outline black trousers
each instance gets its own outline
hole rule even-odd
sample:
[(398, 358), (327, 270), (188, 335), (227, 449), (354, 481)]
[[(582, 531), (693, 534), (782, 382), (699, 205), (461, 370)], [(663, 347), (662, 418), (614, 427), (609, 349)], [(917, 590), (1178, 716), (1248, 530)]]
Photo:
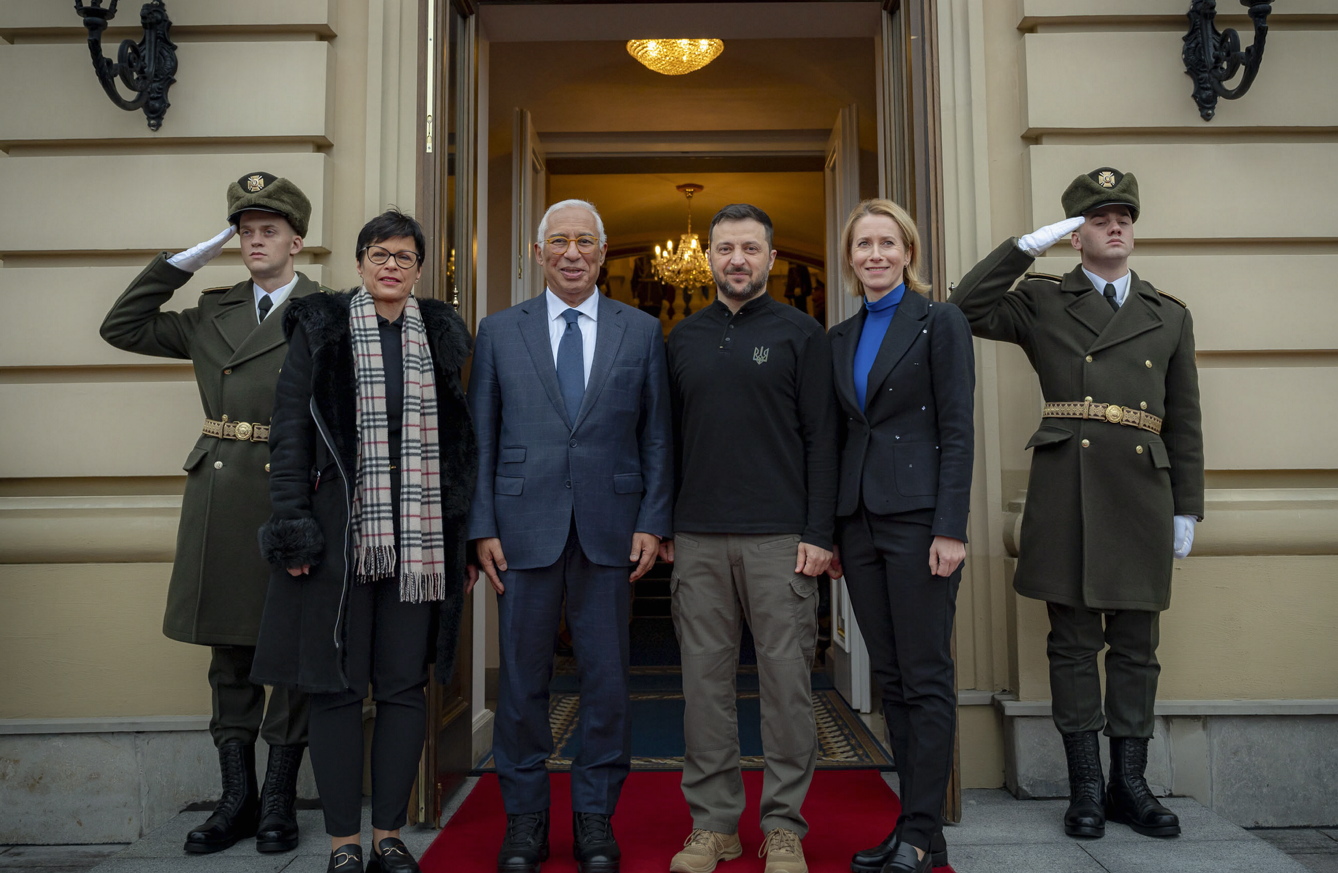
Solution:
[[(1061, 734), (1101, 730), (1104, 724), (1106, 736), (1121, 738), (1152, 738), (1154, 725), (1154, 707), (1160, 669), (1156, 654), (1159, 638), (1159, 612), (1135, 610), (1117, 610), (1109, 613), (1047, 602), (1051, 631), (1047, 639), (1052, 699), (1052, 717)], [(1105, 661), (1106, 682), (1104, 719), (1102, 704), (1101, 682), (1097, 667), (1099, 653), (1108, 646)]]
[(950, 645), (961, 568), (946, 578), (929, 573), (932, 510), (886, 516), (861, 511), (841, 521), (840, 545), (847, 589), (870, 656), (872, 674), (877, 684), (900, 782), (901, 816), (897, 823), (902, 841), (928, 851), (932, 834), (942, 828), (942, 811), (951, 770), (956, 711), (955, 674)]
[(363, 702), (370, 687), (377, 711), (371, 746), (372, 826), (393, 831), (405, 825), (409, 797), (416, 777), (426, 731), (426, 699), (424, 691), (428, 677), (428, 651), (435, 611), (433, 603), (409, 604), (400, 602), (398, 578), (387, 578), (368, 583), (352, 583), (346, 615), (346, 668), (349, 688), (341, 693), (311, 695), (309, 752), (323, 808), (327, 833), (335, 837), (360, 833), (364, 758)]
[(252, 746), (260, 736), (268, 745), (305, 745), (307, 741), (308, 713), (308, 697), (305, 693), (280, 687), (272, 688), (267, 707), (265, 686), (252, 682), (250, 676), (255, 650), (252, 646), (227, 645), (211, 647), (211, 660), (208, 677), (212, 695), (212, 712), (210, 731), (216, 746), (228, 741), (239, 741)]

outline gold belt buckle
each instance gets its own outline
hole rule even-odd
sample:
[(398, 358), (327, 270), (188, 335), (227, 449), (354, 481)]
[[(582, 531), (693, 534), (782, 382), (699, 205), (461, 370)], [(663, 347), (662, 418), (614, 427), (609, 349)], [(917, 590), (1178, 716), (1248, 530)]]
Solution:
[(244, 441), (250, 441), (252, 434), (252, 425), (248, 422), (243, 421), (236, 423), (235, 434), (236, 432), (236, 439)]
[(1124, 411), (1122, 407), (1118, 405), (1112, 404), (1107, 406), (1105, 413), (1106, 420), (1111, 423), (1116, 424), (1121, 423), (1124, 417)]

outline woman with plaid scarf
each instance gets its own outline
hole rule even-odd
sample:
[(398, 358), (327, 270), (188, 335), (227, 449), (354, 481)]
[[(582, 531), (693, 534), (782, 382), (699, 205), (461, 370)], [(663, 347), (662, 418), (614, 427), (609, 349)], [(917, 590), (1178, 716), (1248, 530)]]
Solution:
[(462, 319), (447, 303), (413, 297), (425, 250), (424, 232), (415, 220), (393, 209), (369, 221), (359, 234), (356, 258), (361, 288), (294, 300), (284, 321), (290, 349), (278, 382), (270, 441), (272, 517), (260, 530), (261, 550), (273, 567), (254, 667), (255, 680), (311, 692), (310, 753), (332, 848), (329, 871), (362, 873), (361, 802), (363, 747), (362, 704), (369, 687), (378, 707), (371, 748), (373, 850), (365, 870), (410, 873), (419, 867), (399, 839), (424, 740), (428, 666), (435, 661), (438, 681), (448, 682), (454, 665), (463, 595), (465, 522), (477, 469), (475, 441), (459, 378), (471, 341)]

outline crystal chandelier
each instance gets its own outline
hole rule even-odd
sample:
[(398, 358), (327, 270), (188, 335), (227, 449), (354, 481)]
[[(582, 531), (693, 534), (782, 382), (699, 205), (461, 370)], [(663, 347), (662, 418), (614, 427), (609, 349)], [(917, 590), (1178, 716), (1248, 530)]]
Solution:
[(681, 236), (677, 249), (672, 241), (668, 241), (664, 249), (657, 245), (652, 265), (653, 274), (663, 282), (680, 289), (695, 289), (713, 284), (713, 278), (708, 258), (702, 248), (698, 236), (691, 230), (691, 200), (694, 194), (704, 189), (702, 185), (689, 183), (676, 186), (677, 190), (684, 193), (688, 201), (688, 231)]
[(723, 41), (718, 39), (639, 39), (627, 41), (626, 48), (631, 55), (650, 70), (666, 75), (682, 75), (703, 68), (723, 52)]

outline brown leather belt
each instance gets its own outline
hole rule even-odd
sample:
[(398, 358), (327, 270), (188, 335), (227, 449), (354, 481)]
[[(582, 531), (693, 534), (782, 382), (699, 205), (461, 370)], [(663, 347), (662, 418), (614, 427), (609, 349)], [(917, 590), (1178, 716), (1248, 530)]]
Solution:
[(220, 421), (205, 419), (202, 431), (204, 435), (225, 439), (254, 442), (267, 442), (270, 430), (269, 426), (255, 423), (232, 421)]
[(1087, 401), (1046, 403), (1043, 409), (1042, 417), (1057, 418), (1074, 418), (1104, 421), (1110, 423), (1140, 428), (1155, 434), (1160, 434), (1163, 423), (1162, 419), (1145, 411), (1116, 405)]

